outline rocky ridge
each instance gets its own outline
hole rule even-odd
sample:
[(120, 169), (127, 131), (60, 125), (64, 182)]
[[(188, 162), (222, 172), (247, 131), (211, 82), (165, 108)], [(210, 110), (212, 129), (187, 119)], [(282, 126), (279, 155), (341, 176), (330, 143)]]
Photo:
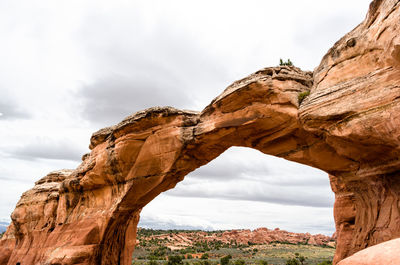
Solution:
[(146, 236), (142, 236), (137, 242), (137, 244), (145, 243), (152, 240), (156, 239), (160, 241), (167, 241), (166, 246), (176, 249), (175, 248), (192, 246), (199, 242), (213, 242), (218, 241), (224, 244), (250, 245), (255, 244), (259, 245), (264, 244), (268, 244), (276, 242), (295, 244), (306, 244), (318, 246), (328, 246), (335, 247), (335, 242), (334, 238), (322, 234), (312, 235), (309, 233), (296, 233), (290, 232), (277, 228), (273, 229), (263, 228), (259, 228), (254, 230), (244, 229), (239, 229), (216, 232), (193, 231), (187, 232), (169, 233)]

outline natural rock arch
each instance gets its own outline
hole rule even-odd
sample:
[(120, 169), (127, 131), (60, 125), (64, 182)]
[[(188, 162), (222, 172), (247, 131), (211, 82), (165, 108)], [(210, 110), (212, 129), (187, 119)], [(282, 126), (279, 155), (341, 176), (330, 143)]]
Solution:
[[(163, 191), (171, 189), (191, 171), (209, 162), (231, 146), (247, 146), (265, 153), (319, 168), (330, 174), (331, 185), (336, 197), (334, 213), (338, 240), (335, 263), (364, 248), (400, 236), (400, 182), (397, 177), (400, 171), (400, 115), (400, 43), (399, 34), (400, 2), (396, 0), (374, 0), (365, 21), (341, 39), (330, 49), (314, 72), (304, 72), (294, 67), (281, 67), (265, 68), (246, 78), (235, 82), (200, 113), (179, 110), (172, 108), (153, 108), (134, 114), (115, 126), (103, 129), (93, 134), (90, 145), (91, 153), (84, 156), (82, 164), (76, 169), (53, 172), (37, 182), (34, 188), (24, 193), (12, 214), (12, 222), (0, 243), (0, 264), (130, 264), (135, 241), (136, 227), (142, 207)], [(298, 101), (299, 93), (311, 90), (310, 94), (300, 105)]]

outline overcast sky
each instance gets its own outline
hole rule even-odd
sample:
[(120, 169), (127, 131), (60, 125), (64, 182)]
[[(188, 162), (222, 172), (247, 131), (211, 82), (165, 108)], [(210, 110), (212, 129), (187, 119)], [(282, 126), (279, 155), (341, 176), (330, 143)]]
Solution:
[[(52, 170), (77, 167), (82, 155), (88, 151), (90, 134), (98, 129), (118, 122), (130, 114), (147, 107), (168, 105), (180, 108), (201, 110), (230, 83), (264, 67), (277, 65), (280, 58), (289, 59), (304, 70), (313, 70), (330, 47), (341, 37), (364, 19), (369, 4), (369, 0), (322, 0), (272, 1), (266, 0), (230, 1), (150, 1), (72, 1), (24, 1), (2, 0), (0, 4), (0, 136), (0, 220), (8, 220), (22, 192), (32, 187), (34, 182)], [(257, 151), (243, 148), (232, 148), (210, 163), (187, 176), (176, 188), (161, 195), (143, 210), (140, 225), (155, 228), (199, 228), (214, 229), (278, 227), (292, 231), (331, 234), (334, 230), (332, 213), (333, 197), (326, 173), (265, 155)]]

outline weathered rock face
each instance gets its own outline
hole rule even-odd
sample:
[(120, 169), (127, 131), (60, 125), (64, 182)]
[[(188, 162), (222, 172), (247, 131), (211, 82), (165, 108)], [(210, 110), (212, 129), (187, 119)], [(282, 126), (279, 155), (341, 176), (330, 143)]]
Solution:
[[(38, 182), (32, 190), (25, 192), (12, 215), (12, 223), (0, 243), (0, 264), (130, 264), (135, 241), (136, 227), (141, 209), (161, 192), (172, 188), (190, 172), (214, 159), (231, 146), (247, 146), (265, 153), (319, 168), (329, 173), (332, 189), (336, 194), (335, 213), (337, 244), (335, 263), (362, 249), (400, 236), (400, 182), (398, 178), (400, 170), (400, 118), (398, 114), (400, 110), (400, 2), (393, 0), (375, 0), (371, 4), (366, 20), (335, 44), (312, 74), (293, 67), (265, 68), (229, 87), (200, 113), (176, 110), (172, 108), (154, 108), (134, 114), (115, 126), (103, 129), (93, 135), (90, 143), (91, 153), (84, 156), (82, 164), (76, 170), (53, 172)], [(311, 93), (299, 107), (298, 94), (311, 89)]]
[(318, 135), (341, 156), (352, 160), (351, 165), (336, 163), (338, 169), (328, 172), (332, 175), (331, 184), (336, 196), (335, 207), (335, 217), (338, 243), (335, 261), (339, 260), (369, 246), (400, 236), (399, 183), (396, 179), (399, 175), (400, 105), (400, 0), (375, 0), (371, 4), (365, 21), (337, 42), (324, 57), (320, 65), (314, 72), (314, 84), (311, 94), (300, 108), (300, 119), (304, 125), (303, 129)]
[(360, 251), (349, 257), (339, 262), (337, 265), (395, 265), (399, 264), (400, 258), (400, 251), (399, 253), (400, 245), (400, 239), (393, 239), (368, 248)]

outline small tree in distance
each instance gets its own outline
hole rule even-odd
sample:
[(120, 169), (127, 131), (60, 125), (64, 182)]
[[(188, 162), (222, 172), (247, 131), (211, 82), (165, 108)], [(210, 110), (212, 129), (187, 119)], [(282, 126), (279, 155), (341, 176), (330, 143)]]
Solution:
[(283, 66), (293, 66), (293, 64), (291, 60), (289, 59), (286, 61), (282, 61), (284, 60), (280, 59), (280, 64), (278, 65)]
[(245, 261), (241, 259), (239, 259), (235, 261), (234, 264), (235, 265), (245, 265)]
[(233, 256), (229, 255), (227, 256), (226, 256), (220, 259), (220, 264), (223, 265), (227, 265), (229, 264), (229, 260), (233, 258), (231, 257)]
[(170, 265), (181, 265), (183, 264), (182, 259), (182, 257), (178, 255), (174, 256), (168, 256), (168, 262), (165, 264)]

